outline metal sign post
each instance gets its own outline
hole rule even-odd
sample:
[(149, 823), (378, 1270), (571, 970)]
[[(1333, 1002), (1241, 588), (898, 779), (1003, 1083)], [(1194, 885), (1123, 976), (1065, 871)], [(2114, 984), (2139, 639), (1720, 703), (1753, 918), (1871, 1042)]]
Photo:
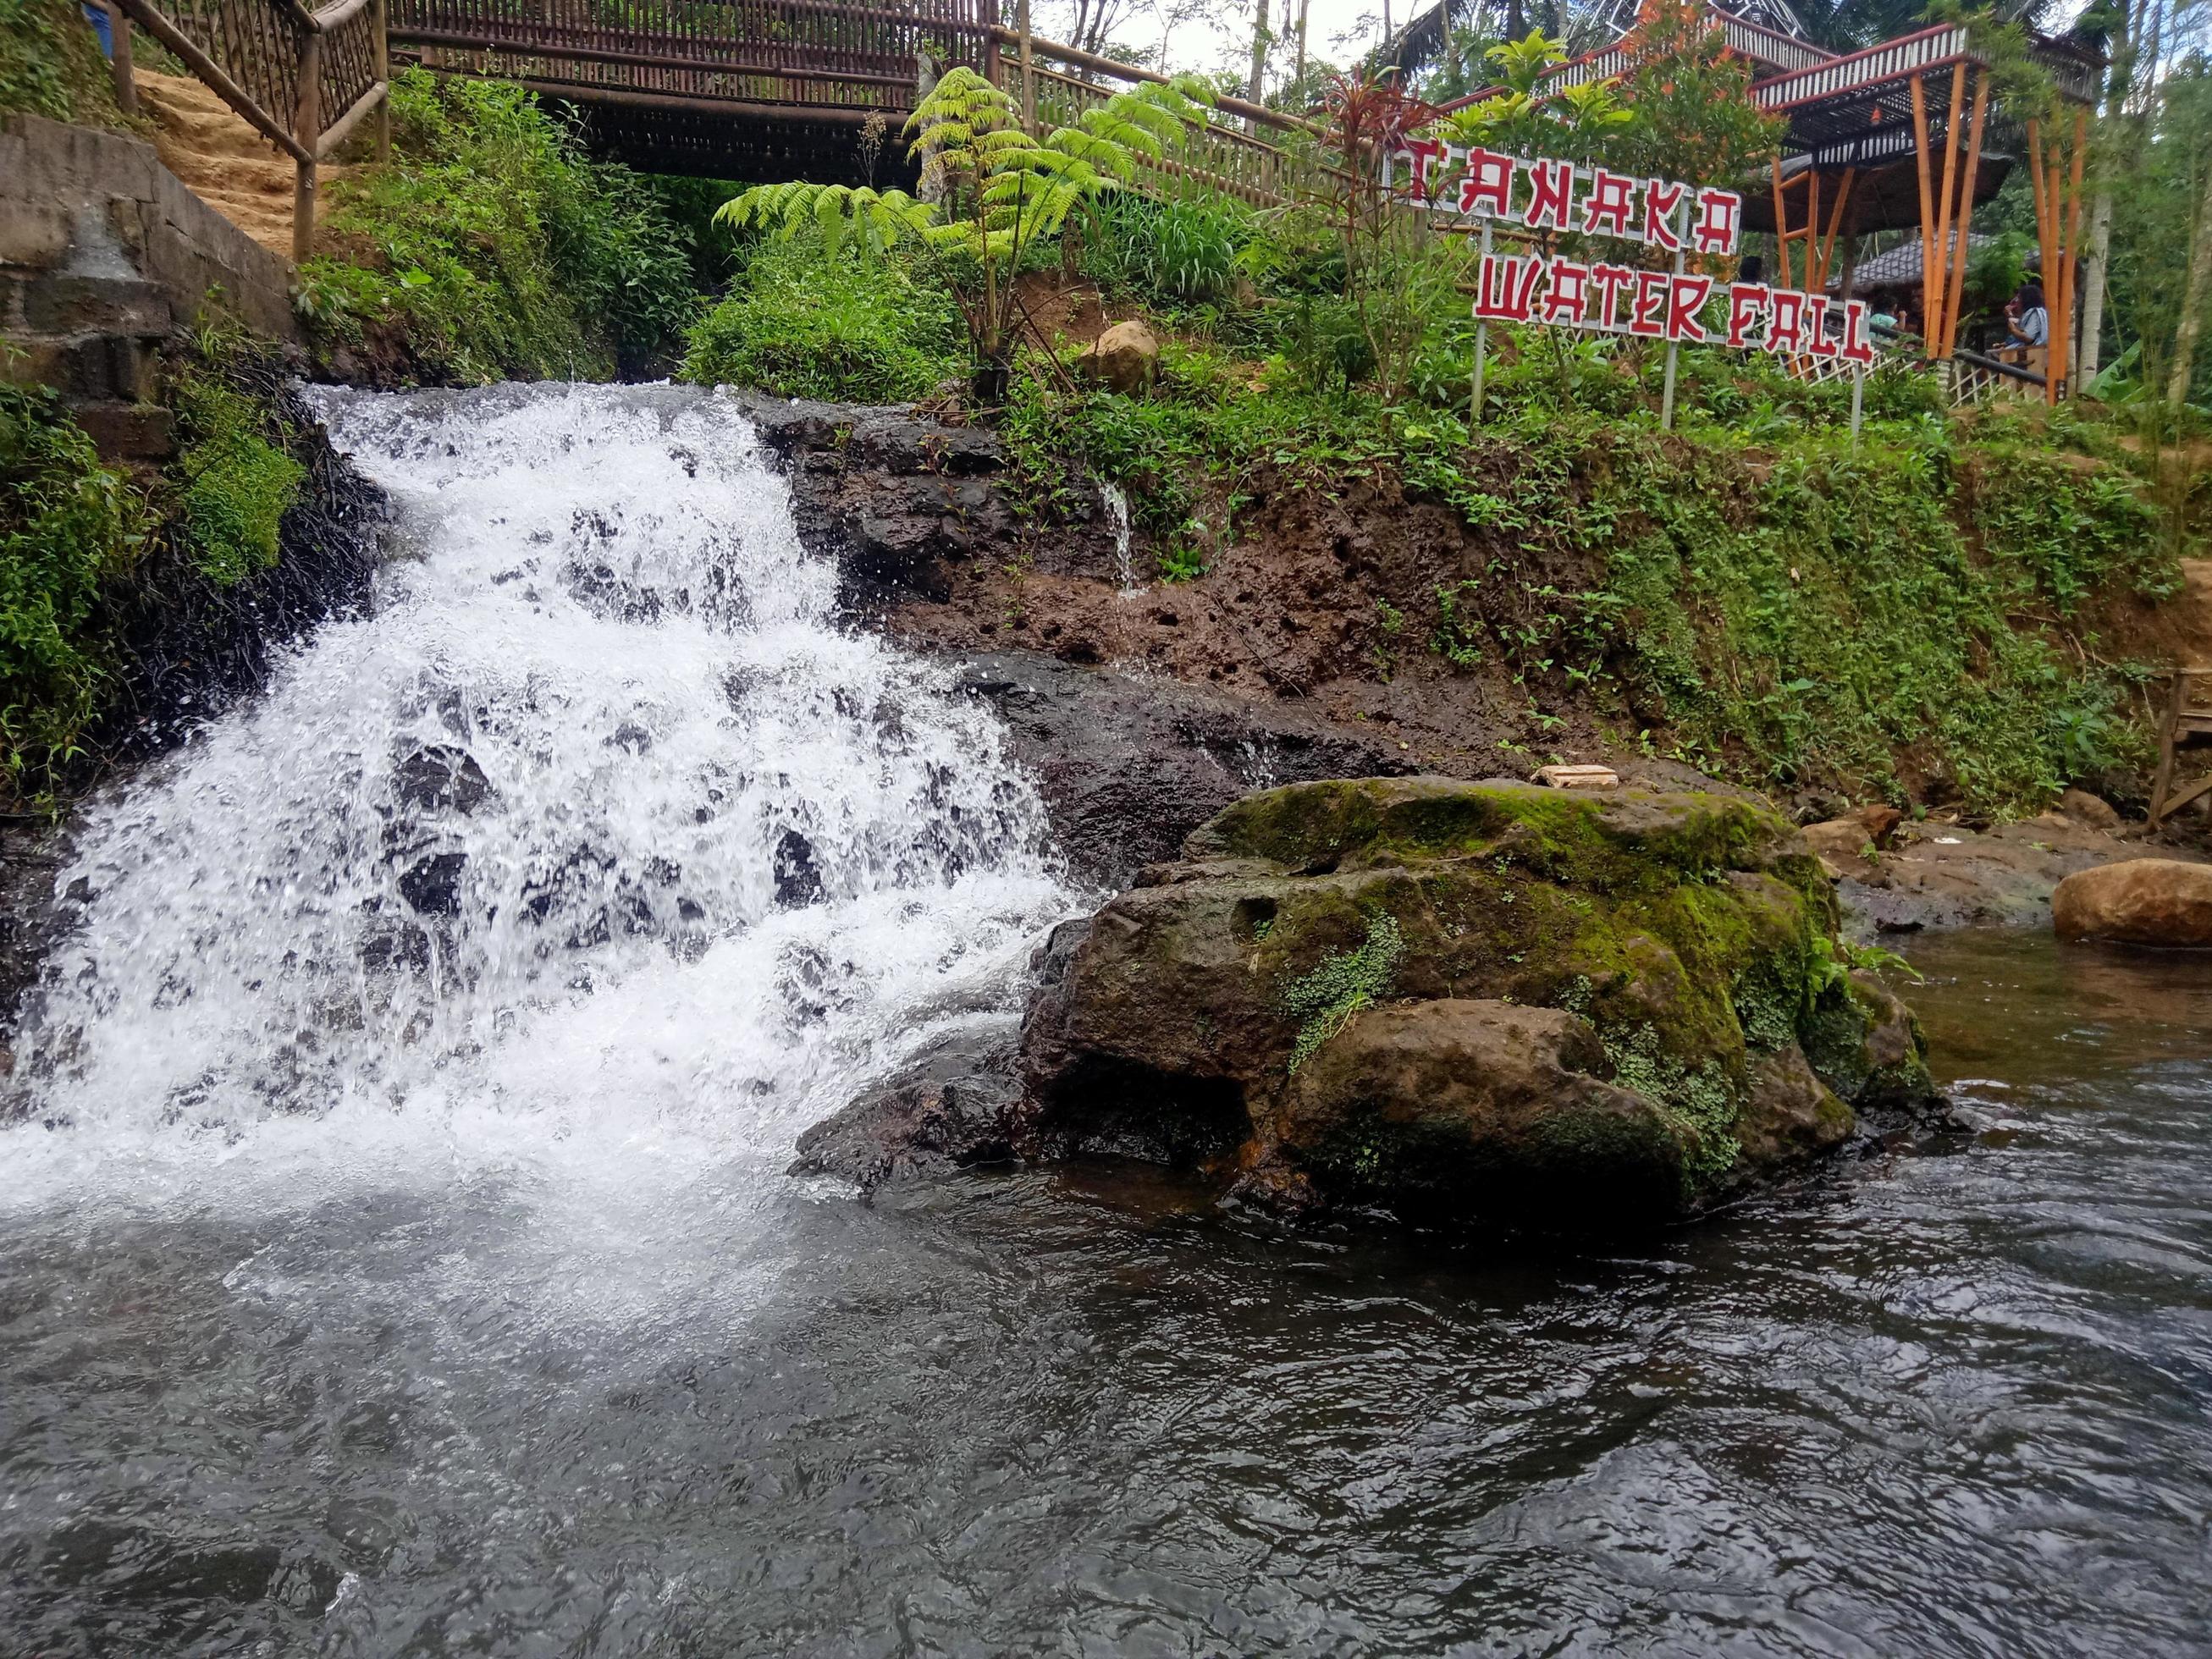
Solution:
[[(1487, 322), (1478, 319), (1474, 356), (1472, 374), (1469, 423), (1471, 428), (1481, 422), (1486, 358)], [(1486, 216), (1482, 224), (1480, 249), (1481, 256), (1486, 259), (1492, 251), (1492, 223)]]
[(1866, 375), (1863, 367), (1856, 367), (1853, 372), (1853, 386), (1850, 419), (1850, 452), (1856, 453), (1858, 448), (1863, 417), (1863, 394)]
[[(1662, 430), (1671, 430), (1674, 408), (1679, 348), (1679, 342), (1669, 340), (1665, 365), (1661, 426)], [(1677, 246), (1673, 268), (1675, 277), (1680, 277), (1686, 271), (1686, 255), (1683, 248)]]

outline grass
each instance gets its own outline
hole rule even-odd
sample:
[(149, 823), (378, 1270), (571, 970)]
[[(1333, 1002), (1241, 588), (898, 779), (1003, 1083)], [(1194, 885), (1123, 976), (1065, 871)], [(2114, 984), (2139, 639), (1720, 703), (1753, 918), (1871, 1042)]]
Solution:
[(81, 125), (120, 128), (129, 125), (116, 105), (111, 71), (77, 0), (0, 0), (0, 113), (25, 112)]
[(886, 255), (865, 263), (850, 255), (828, 256), (812, 241), (775, 240), (756, 244), (732, 294), (693, 328), (682, 377), (697, 383), (735, 385), (793, 397), (872, 403), (909, 402), (931, 395), (945, 380), (965, 376), (970, 363), (961, 323), (950, 292), (901, 258)]
[(589, 161), (573, 133), (520, 87), (496, 82), (438, 78), (413, 69), (394, 77), (391, 95), (395, 159), (387, 166), (368, 165), (332, 187), (325, 228), (330, 250), (301, 267), (298, 302), (327, 366), (340, 350), (367, 355), (383, 379), (461, 385), (507, 379), (599, 378), (648, 370), (672, 359), (696, 311), (693, 234), (680, 220), (682, 203), (625, 168)]
[(99, 620), (102, 587), (128, 575), (145, 543), (149, 517), (143, 497), (121, 474), (101, 465), (91, 441), (49, 394), (0, 386), (0, 738), (9, 790), (18, 799), (46, 798), (73, 761), (115, 684), (114, 656)]

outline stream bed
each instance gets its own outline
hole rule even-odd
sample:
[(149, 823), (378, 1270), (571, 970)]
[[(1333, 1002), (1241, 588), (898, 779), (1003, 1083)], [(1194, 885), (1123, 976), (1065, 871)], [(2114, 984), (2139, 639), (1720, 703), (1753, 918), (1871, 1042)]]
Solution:
[(402, 400), (329, 393), (334, 435), (394, 493), (412, 551), (387, 571), (374, 616), (325, 630), (262, 698), (88, 819), (78, 848), (82, 919), (20, 1049), (18, 1116), (0, 1134), (0, 1651), (25, 1654), (610, 1655), (1416, 1653), (2177, 1654), (2212, 1651), (2212, 961), (2120, 955), (1993, 932), (1919, 940), (1919, 1007), (1966, 1128), (1633, 1249), (1583, 1255), (1271, 1232), (1141, 1170), (975, 1174), (867, 1203), (781, 1174), (797, 1133), (938, 1030), (1012, 1016), (1006, 988), (1036, 934), (1079, 905), (986, 710), (951, 694), (948, 674), (834, 625), (831, 575), (798, 550), (774, 475), (708, 393), (542, 388)]

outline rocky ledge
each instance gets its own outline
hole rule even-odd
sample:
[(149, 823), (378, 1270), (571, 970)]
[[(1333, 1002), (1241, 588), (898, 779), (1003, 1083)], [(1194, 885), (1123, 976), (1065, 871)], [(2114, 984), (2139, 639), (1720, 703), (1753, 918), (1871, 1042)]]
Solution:
[(1869, 1111), (1910, 1113), (1936, 1102), (1912, 1016), (1838, 943), (1832, 884), (1796, 830), (1771, 811), (1735, 797), (1631, 790), (1584, 796), (1518, 785), (1414, 777), (1301, 784), (1247, 796), (1192, 834), (1177, 861), (1150, 866), (1091, 920), (1064, 925), (1040, 952), (1014, 1088), (987, 1057), (933, 1055), (919, 1074), (877, 1091), (811, 1139), (809, 1167), (877, 1180), (918, 1149), (962, 1163), (988, 1156), (1137, 1158), (1213, 1176), (1227, 1197), (1298, 1216), (1374, 1211), (1422, 1225), (1523, 1225), (1585, 1234), (1692, 1215), (1840, 1145)]

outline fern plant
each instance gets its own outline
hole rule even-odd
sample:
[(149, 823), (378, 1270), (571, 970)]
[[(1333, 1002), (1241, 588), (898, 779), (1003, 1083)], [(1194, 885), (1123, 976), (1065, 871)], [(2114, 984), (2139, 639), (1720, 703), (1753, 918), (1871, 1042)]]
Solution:
[(1140, 160), (1156, 161), (1206, 122), (1215, 96), (1203, 82), (1190, 77), (1127, 88), (1040, 138), (1024, 131), (1010, 94), (973, 70), (957, 65), (947, 71), (905, 124), (909, 145), (922, 159), (923, 201), (900, 191), (792, 183), (754, 186), (723, 205), (718, 222), (786, 234), (819, 234), (833, 253), (848, 246), (867, 258), (912, 240), (944, 260), (975, 352), (986, 373), (1004, 373), (1015, 345), (1013, 276), (1038, 242), (1062, 233), (1073, 214), (1132, 182)]

